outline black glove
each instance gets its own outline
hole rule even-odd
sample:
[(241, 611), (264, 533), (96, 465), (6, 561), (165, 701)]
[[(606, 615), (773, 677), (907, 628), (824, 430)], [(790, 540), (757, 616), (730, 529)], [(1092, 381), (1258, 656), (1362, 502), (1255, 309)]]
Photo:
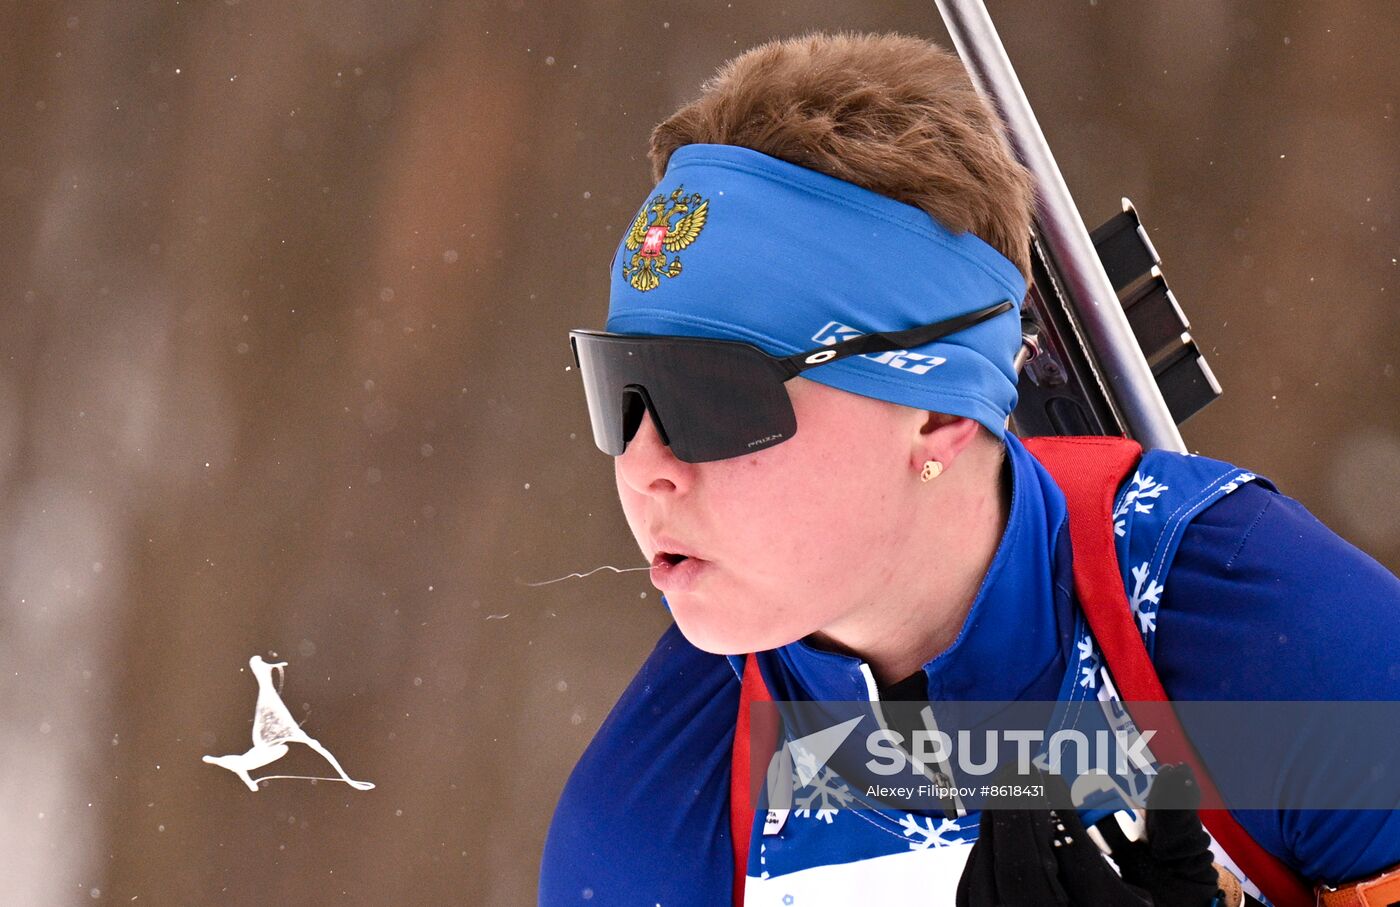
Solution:
[(1199, 804), (1200, 794), (1189, 766), (1164, 766), (1154, 783), (1147, 800), (1146, 841), (1129, 842), (1111, 815), (1098, 826), (1123, 874), (1116, 873), (1087, 834), (1062, 780), (1033, 768), (1034, 777), (1019, 777), (1018, 784), (1043, 785), (1046, 796), (1008, 808), (1004, 800), (982, 811), (979, 834), (961, 878), (956, 899), (957, 907), (1209, 907), (1218, 893), (1219, 879), (1213, 866), (1208, 839), (1195, 809), (1153, 808), (1159, 802)]

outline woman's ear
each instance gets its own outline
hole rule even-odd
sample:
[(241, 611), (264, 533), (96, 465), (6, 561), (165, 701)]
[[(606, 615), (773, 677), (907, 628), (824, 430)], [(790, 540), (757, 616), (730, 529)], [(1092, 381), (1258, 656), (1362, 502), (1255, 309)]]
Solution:
[(937, 460), (945, 470), (968, 448), (980, 433), (981, 425), (974, 419), (934, 412), (924, 412), (913, 454), (916, 470), (927, 460)]

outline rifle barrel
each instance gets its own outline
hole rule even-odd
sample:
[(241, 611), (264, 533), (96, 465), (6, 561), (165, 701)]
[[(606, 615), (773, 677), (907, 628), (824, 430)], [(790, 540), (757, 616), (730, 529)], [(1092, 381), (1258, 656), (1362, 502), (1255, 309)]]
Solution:
[(935, 0), (945, 25), (978, 91), (991, 102), (1001, 118), (1014, 153), (1030, 171), (1036, 184), (1036, 231), (1085, 340), (1107, 396), (1127, 434), (1146, 448), (1162, 448), (1185, 452), (1185, 444), (1131, 328), (982, 0)]

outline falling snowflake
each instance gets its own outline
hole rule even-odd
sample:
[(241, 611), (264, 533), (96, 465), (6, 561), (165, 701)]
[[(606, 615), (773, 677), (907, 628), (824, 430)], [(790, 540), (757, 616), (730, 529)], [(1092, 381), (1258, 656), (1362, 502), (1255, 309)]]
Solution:
[(1135, 471), (1131, 487), (1125, 494), (1122, 500), (1113, 512), (1114, 528), (1116, 535), (1125, 536), (1126, 516), (1130, 509), (1136, 513), (1151, 513), (1155, 504), (1155, 500), (1170, 487), (1159, 483), (1151, 476), (1144, 476), (1139, 472)]
[(1134, 579), (1134, 589), (1130, 598), (1131, 607), (1140, 624), (1140, 633), (1156, 632), (1156, 609), (1149, 610), (1145, 606), (1148, 602), (1155, 606), (1160, 606), (1160, 596), (1165, 587), (1148, 579), (1149, 563), (1144, 561), (1140, 566), (1134, 568), (1130, 571)]
[(952, 833), (960, 831), (960, 827), (954, 819), (942, 818), (936, 828), (931, 817), (924, 817), (922, 826), (913, 814), (907, 814), (900, 822), (905, 837), (918, 837), (909, 844), (910, 850), (923, 850), (932, 847), (944, 847), (963, 843), (963, 839), (948, 837)]
[(803, 793), (795, 793), (794, 800), (795, 808), (793, 814), (795, 817), (811, 818), (831, 824), (840, 809), (848, 806), (854, 797), (848, 787), (828, 768), (822, 768), (804, 788), (794, 776), (793, 786), (795, 790)]

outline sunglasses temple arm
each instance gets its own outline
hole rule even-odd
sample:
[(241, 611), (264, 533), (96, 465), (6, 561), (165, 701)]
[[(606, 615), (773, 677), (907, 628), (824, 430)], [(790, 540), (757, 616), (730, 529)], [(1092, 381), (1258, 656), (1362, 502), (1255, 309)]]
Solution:
[(820, 347), (777, 360), (789, 379), (809, 368), (857, 355), (917, 348), (990, 319), (1015, 308), (1012, 301), (1004, 301), (998, 304), (932, 324), (902, 331), (866, 334), (833, 345)]

